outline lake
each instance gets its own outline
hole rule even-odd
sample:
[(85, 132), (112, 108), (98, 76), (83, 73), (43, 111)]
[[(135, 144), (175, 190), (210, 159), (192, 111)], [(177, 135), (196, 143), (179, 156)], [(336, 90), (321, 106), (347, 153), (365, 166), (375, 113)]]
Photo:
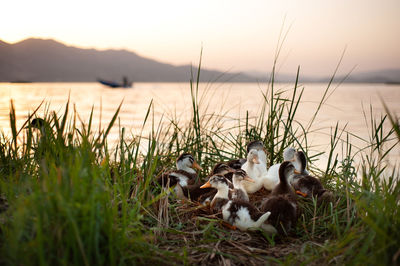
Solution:
[[(123, 102), (119, 117), (120, 124), (133, 134), (139, 134), (150, 103), (153, 99), (153, 108), (155, 121), (162, 119), (166, 122), (171, 118), (176, 118), (182, 121), (190, 119), (191, 109), (191, 100), (190, 85), (186, 83), (135, 83), (132, 89), (113, 89), (107, 88), (97, 83), (0, 83), (0, 127), (6, 134), (10, 134), (9, 120), (10, 100), (14, 102), (19, 127), (29, 115), (44, 99), (45, 103), (38, 112), (39, 116), (43, 115), (46, 108), (54, 110), (59, 114), (63, 113), (68, 97), (78, 112), (79, 117), (86, 123), (92, 107), (94, 107), (94, 123), (97, 127), (100, 121), (103, 127), (108, 124), (121, 102)], [(366, 113), (369, 120), (370, 106), (374, 117), (378, 118), (385, 113), (382, 103), (383, 100), (391, 111), (400, 116), (400, 85), (370, 84), (344, 84), (338, 85), (333, 84), (329, 92), (329, 97), (321, 109), (313, 127), (315, 131), (310, 138), (315, 152), (327, 150), (330, 140), (329, 135), (332, 127), (339, 123), (340, 128), (346, 127), (348, 131), (364, 139), (368, 139), (370, 129), (365, 118)], [(199, 93), (202, 103), (203, 113), (216, 114), (223, 114), (226, 119), (226, 127), (240, 118), (244, 118), (247, 111), (250, 117), (258, 116), (260, 110), (264, 92), (268, 89), (268, 84), (246, 83), (201, 83), (199, 87)], [(328, 84), (313, 83), (300, 85), (300, 89), (304, 87), (304, 94), (296, 118), (300, 123), (307, 123), (314, 113)], [(292, 90), (294, 84), (275, 84), (275, 90)], [(114, 127), (109, 141), (115, 141), (118, 137), (118, 128)], [(364, 142), (352, 137), (352, 143), (362, 146)], [(391, 158), (399, 158), (399, 149), (391, 153)]]

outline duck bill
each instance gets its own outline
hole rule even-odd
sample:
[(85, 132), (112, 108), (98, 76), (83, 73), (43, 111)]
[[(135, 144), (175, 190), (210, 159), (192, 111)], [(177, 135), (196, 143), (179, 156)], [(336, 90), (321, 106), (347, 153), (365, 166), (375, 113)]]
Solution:
[(254, 164), (259, 164), (260, 163), (258, 158), (253, 158), (253, 160), (252, 160)]
[(294, 174), (301, 174), (301, 172), (295, 169), (294, 172)]
[(203, 170), (201, 166), (195, 161), (194, 161), (192, 166), (195, 168), (199, 170)]
[(199, 187), (202, 188), (200, 189), (207, 188), (211, 187), (211, 185), (209, 181), (206, 181), (208, 182), (203, 185)]
[(249, 176), (245, 176), (247, 177), (244, 177), (244, 180), (254, 183), (256, 182), (251, 178)]

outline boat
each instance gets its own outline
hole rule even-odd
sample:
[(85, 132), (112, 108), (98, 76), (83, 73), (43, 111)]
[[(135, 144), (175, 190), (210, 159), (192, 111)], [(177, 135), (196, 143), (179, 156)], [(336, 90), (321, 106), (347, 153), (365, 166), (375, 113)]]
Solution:
[(400, 81), (388, 81), (384, 83), (387, 85), (400, 85)]
[(32, 81), (26, 80), (14, 80), (10, 81), (10, 83), (32, 83)]
[(128, 88), (132, 87), (132, 82), (128, 82), (128, 79), (125, 77), (123, 77), (123, 82), (121, 83), (116, 82), (112, 81), (105, 80), (103, 79), (99, 79), (98, 77), (97, 81), (102, 84), (109, 87), (114, 88)]

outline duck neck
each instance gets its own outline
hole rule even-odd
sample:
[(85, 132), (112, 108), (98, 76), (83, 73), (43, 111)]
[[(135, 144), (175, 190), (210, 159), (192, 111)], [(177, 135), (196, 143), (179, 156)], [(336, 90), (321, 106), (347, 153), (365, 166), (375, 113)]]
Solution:
[(215, 206), (215, 204), (218, 200), (222, 199), (227, 200), (229, 200), (229, 188), (228, 186), (224, 186), (219, 188), (213, 199), (211, 202), (211, 206)]
[(240, 189), (244, 190), (243, 187), (242, 183), (239, 181), (235, 179), (237, 178), (234, 178), (232, 179), (233, 183), (233, 187), (236, 189)]
[(177, 169), (180, 170), (193, 174), (196, 174), (196, 171), (192, 168), (186, 165), (179, 163), (177, 163)]
[(287, 179), (285, 171), (286, 169), (282, 167), (279, 168), (279, 173), (280, 185), (283, 186), (287, 186), (288, 184), (288, 179)]
[(262, 150), (261, 149), (258, 153), (259, 158), (260, 162), (264, 163), (265, 165), (267, 161), (266, 153)]
[(307, 165), (307, 160), (305, 154), (303, 152), (299, 151), (297, 155), (294, 163), (293, 163), (297, 171), (298, 171), (302, 174), (305, 174), (305, 170)]
[(227, 186), (222, 186), (224, 187), (218, 188), (218, 191), (215, 196), (216, 197), (227, 199), (230, 197), (228, 197), (229, 193), (229, 187)]
[(253, 162), (249, 161), (248, 162), (248, 166), (249, 170), (253, 170), (255, 168), (255, 164)]

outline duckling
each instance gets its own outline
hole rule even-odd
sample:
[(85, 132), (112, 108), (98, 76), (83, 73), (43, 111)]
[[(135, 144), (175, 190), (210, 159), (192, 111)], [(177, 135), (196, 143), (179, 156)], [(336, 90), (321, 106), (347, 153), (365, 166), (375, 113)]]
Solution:
[[(41, 165), (43, 170), (47, 172), (48, 165), (53, 163), (57, 166), (61, 165), (62, 158), (62, 154), (65, 150), (66, 147), (65, 142), (63, 135), (58, 133), (54, 131), (52, 126), (49, 121), (41, 118), (35, 118), (28, 122), (29, 120), (25, 123), (29, 123), (24, 128), (28, 130), (28, 134), (32, 136), (33, 129), (38, 129), (37, 142), (33, 145), (32, 150), (34, 150), (34, 158), (38, 165)], [(61, 146), (64, 149), (60, 149)]]
[(255, 140), (247, 144), (247, 153), (251, 152), (249, 151), (253, 149), (254, 149), (258, 151), (259, 160), (265, 164), (266, 166), (267, 164), (267, 153), (264, 146), (263, 142), (259, 140)]
[(271, 214), (270, 212), (262, 213), (250, 203), (236, 200), (229, 200), (229, 191), (228, 180), (224, 177), (220, 175), (214, 175), (200, 188), (205, 188), (212, 187), (217, 189), (218, 191), (211, 203), (211, 206), (220, 209), (222, 212), (222, 219), (237, 228), (244, 231), (246, 230), (250, 230), (253, 228), (260, 228), (264, 229), (268, 233), (276, 233), (275, 229), (269, 225), (265, 223)]
[(233, 178), (232, 179), (234, 188), (233, 191), (232, 195), (232, 199), (239, 200), (247, 202), (249, 202), (249, 198), (247, 193), (245, 189), (244, 189), (241, 181), (246, 180), (250, 182), (254, 182), (247, 174), (244, 170), (240, 169), (236, 170), (233, 174)]
[[(307, 168), (307, 160), (305, 155), (302, 151), (298, 151), (294, 150), (294, 153), (289, 155), (293, 158), (290, 160), (289, 159), (287, 160), (292, 162), (295, 167), (295, 173), (298, 174), (304, 174), (309, 175), (309, 173), (306, 168)], [(298, 154), (301, 153), (301, 155)]]
[(295, 159), (298, 166), (300, 170), (299, 172), (295, 171), (296, 174), (291, 177), (290, 182), (293, 187), (296, 191), (296, 193), (304, 197), (318, 196), (319, 200), (322, 196), (323, 199), (327, 199), (331, 198), (331, 193), (325, 189), (323, 187), (320, 181), (316, 178), (306, 173), (306, 166), (307, 162), (305, 154), (301, 151), (297, 151), (295, 155)]
[(266, 167), (264, 163), (260, 162), (259, 157), (259, 152), (255, 149), (251, 149), (248, 154), (247, 157), (247, 161), (242, 167), (242, 168), (254, 182), (249, 182), (245, 180), (242, 182), (243, 186), (243, 187), (247, 193), (251, 194), (256, 192), (260, 189), (261, 189), (263, 185), (263, 181), (262, 176), (265, 175), (266, 169)]
[[(262, 141), (256, 140), (247, 144), (247, 152), (248, 154), (251, 149), (256, 149), (259, 153), (259, 159), (266, 164), (266, 152)], [(226, 163), (228, 166), (236, 170), (241, 169), (242, 166), (246, 163), (247, 159), (243, 158), (239, 158), (241, 159), (234, 159), (227, 162)]]
[(196, 184), (192, 185), (189, 185), (185, 187), (181, 187), (184, 198), (191, 199), (189, 200), (197, 202), (202, 205), (206, 205), (209, 204), (214, 197), (217, 192), (218, 191), (214, 188), (206, 188), (204, 189), (200, 188), (202, 184)]
[(296, 151), (297, 150), (293, 147), (287, 147), (283, 152), (283, 157), (284, 161), (289, 161), (293, 162), (294, 160), (295, 155)]
[(294, 167), (291, 162), (285, 161), (280, 165), (279, 172), (279, 184), (273, 189), (271, 193), (262, 204), (261, 209), (262, 212), (272, 212), (269, 220), (272, 225), (276, 228), (280, 234), (285, 234), (290, 231), (290, 229), (296, 225), (298, 214), (298, 208), (296, 200), (296, 195), (293, 189), (290, 185), (288, 179), (293, 175)]
[[(203, 205), (205, 205), (211, 202), (217, 192), (216, 188), (210, 188), (202, 189), (199, 187), (203, 184), (190, 184), (187, 186), (182, 188), (183, 194), (186, 198), (190, 198), (192, 201), (196, 201)], [(216, 175), (221, 175), (225, 177), (228, 181), (229, 191), (230, 196), (233, 192), (232, 176), (234, 171), (235, 170), (228, 166), (228, 164), (224, 162), (220, 162), (214, 166), (209, 176)]]
[[(265, 189), (272, 191), (279, 183), (279, 169), (281, 164), (279, 163), (271, 166), (263, 177), (263, 185)], [(293, 161), (296, 150), (292, 147), (289, 147), (284, 150), (283, 155), (284, 161)]]
[(237, 159), (231, 160), (225, 163), (227, 164), (227, 165), (233, 169), (238, 170), (236, 169), (241, 169), (242, 165), (247, 161), (245, 158), (239, 158), (241, 159)]
[(281, 165), (280, 163), (279, 172), (279, 184), (272, 190), (271, 194), (272, 196), (281, 195), (285, 195), (285, 194), (289, 195), (294, 198), (295, 198), (295, 193), (289, 182), (289, 180), (294, 174), (295, 167), (292, 163), (288, 161), (284, 161)]
[(157, 182), (164, 188), (166, 187), (168, 182), (170, 187), (174, 187), (174, 191), (178, 198), (184, 198), (185, 196), (182, 189), (190, 185), (194, 185), (197, 175), (195, 169), (202, 170), (202, 169), (197, 163), (192, 155), (188, 153), (183, 153), (177, 158), (176, 163), (177, 170), (173, 170), (165, 172), (158, 178)]
[(215, 175), (221, 175), (228, 179), (231, 183), (232, 181), (232, 175), (235, 170), (235, 169), (229, 166), (228, 163), (222, 162), (218, 163), (213, 167), (213, 168), (210, 174), (210, 176)]
[(44, 119), (40, 118), (35, 118), (24, 128), (30, 128), (28, 127), (35, 128), (41, 130), (42, 130), (46, 127), (50, 125), (46, 125), (48, 124)]

